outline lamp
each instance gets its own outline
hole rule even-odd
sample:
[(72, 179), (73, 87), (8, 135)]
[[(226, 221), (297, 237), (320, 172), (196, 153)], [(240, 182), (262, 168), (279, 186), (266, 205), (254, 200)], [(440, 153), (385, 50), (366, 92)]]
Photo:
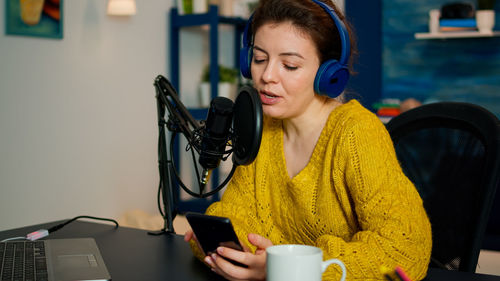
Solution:
[(125, 16), (132, 15), (136, 14), (136, 7), (135, 0), (108, 0), (107, 10), (107, 14), (110, 15)]

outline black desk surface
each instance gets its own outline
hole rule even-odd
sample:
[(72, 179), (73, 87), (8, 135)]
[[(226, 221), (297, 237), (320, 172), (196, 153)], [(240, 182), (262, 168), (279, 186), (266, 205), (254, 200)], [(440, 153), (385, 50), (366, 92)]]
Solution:
[[(78, 238), (91, 237), (95, 238), (108, 269), (114, 281), (139, 281), (146, 280), (150, 281), (161, 280), (183, 281), (188, 280), (193, 281), (224, 280), (214, 273), (207, 267), (193, 257), (188, 244), (184, 242), (182, 236), (170, 234), (159, 236), (148, 235), (147, 231), (123, 227), (116, 228), (111, 225), (79, 221), (75, 221), (47, 237), (51, 239), (66, 238)], [(476, 274), (435, 269), (430, 268), (426, 280), (431, 281), (444, 281), (448, 280), (461, 281), (469, 280), (486, 281), (500, 281), (500, 276)], [(55, 222), (14, 229), (0, 232), (0, 240), (11, 237), (24, 236), (28, 233), (40, 229), (46, 229), (59, 223)]]

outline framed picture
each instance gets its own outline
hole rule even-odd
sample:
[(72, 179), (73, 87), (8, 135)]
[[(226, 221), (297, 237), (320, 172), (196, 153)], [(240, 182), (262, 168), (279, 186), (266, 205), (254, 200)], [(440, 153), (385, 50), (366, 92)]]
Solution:
[(63, 38), (63, 0), (5, 0), (6, 5), (5, 10), (5, 16), (6, 22), (5, 26), (6, 30), (6, 35), (13, 35), (30, 36), (50, 38), (61, 39)]

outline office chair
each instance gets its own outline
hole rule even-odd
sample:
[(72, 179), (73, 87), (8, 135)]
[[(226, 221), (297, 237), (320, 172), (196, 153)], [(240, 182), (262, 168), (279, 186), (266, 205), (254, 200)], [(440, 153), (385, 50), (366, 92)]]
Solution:
[(490, 219), (486, 229), (485, 236), (483, 241), (483, 245), (482, 249), (487, 250), (496, 251), (500, 251), (500, 191), (497, 191), (490, 214)]
[(414, 183), (422, 198), (432, 226), (433, 244), (430, 266), (462, 271), (475, 272), (485, 230), (496, 189), (499, 183), (500, 175), (500, 122), (492, 113), (477, 105), (458, 102), (439, 102), (418, 107), (403, 113), (388, 122), (387, 127), (393, 141), (398, 159), (405, 174)]

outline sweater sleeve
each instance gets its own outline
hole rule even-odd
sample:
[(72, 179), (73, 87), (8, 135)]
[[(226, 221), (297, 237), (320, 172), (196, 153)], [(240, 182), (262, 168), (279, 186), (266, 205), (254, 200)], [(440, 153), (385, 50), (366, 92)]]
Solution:
[(228, 217), (231, 221), (238, 237), (242, 243), (250, 249), (254, 250), (254, 246), (249, 243), (247, 237), (248, 233), (259, 233), (260, 225), (257, 220), (255, 193), (255, 170), (254, 163), (247, 166), (239, 166), (221, 199), (221, 200), (210, 205), (206, 212), (207, 214), (217, 216)]
[[(206, 214), (211, 215), (225, 217), (229, 218), (239, 239), (243, 245), (255, 252), (255, 247), (248, 242), (247, 234), (252, 233), (259, 233), (260, 226), (257, 222), (256, 214), (254, 164), (246, 166), (238, 166), (220, 201), (211, 204), (207, 209)], [(203, 255), (195, 243), (191, 243), (192, 250), (196, 257), (203, 260)]]
[[(430, 223), (417, 190), (401, 170), (389, 135), (382, 123), (374, 117), (356, 123), (342, 136), (341, 145), (342, 157), (336, 157), (333, 173), (338, 173), (344, 181), (347, 191), (350, 195), (358, 222), (358, 231), (348, 241), (332, 235), (322, 235), (316, 241), (316, 245), (324, 250), (324, 259), (337, 258), (343, 261), (346, 266), (349, 280), (385, 280), (380, 273), (380, 267), (394, 268), (399, 265), (407, 272), (412, 280), (420, 280), (425, 277), (430, 257), (432, 244)], [(338, 280), (339, 272), (337, 268), (331, 267), (324, 273), (324, 280)]]

